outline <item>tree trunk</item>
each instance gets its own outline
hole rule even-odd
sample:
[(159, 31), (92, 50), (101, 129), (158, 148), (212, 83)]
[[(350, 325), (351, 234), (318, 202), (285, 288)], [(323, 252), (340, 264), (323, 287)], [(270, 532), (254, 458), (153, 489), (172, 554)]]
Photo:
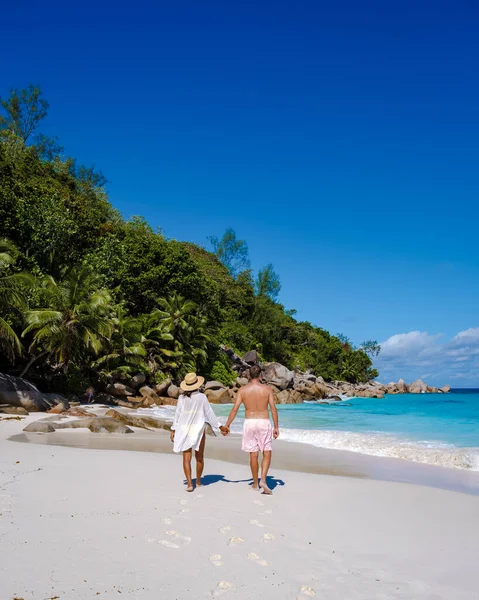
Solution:
[(48, 351), (44, 351), (37, 356), (32, 358), (25, 367), (21, 373), (19, 377), (23, 378), (33, 364), (33, 363), (49, 353)]

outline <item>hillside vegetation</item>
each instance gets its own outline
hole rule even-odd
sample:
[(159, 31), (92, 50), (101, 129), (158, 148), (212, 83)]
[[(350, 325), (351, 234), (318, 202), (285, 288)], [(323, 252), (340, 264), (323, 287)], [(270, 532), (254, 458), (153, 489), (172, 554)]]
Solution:
[(41, 124), (49, 109), (39, 89), (31, 86), (25, 90), (14, 91), (2, 102), (3, 114), (0, 129), (0, 371), (25, 375), (51, 390), (80, 392), (89, 385), (101, 385), (125, 374), (146, 373), (150, 381), (157, 382), (168, 376), (178, 381), (190, 369), (228, 384), (234, 376), (219, 345), (227, 345), (240, 354), (255, 348), (264, 361), (277, 361), (291, 368), (309, 369), (328, 380), (366, 381), (376, 376), (370, 357), (380, 350), (375, 342), (368, 342), (357, 350), (346, 340), (308, 322), (297, 322), (294, 310), (288, 310), (277, 301), (281, 281), (269, 263), (256, 275), (250, 269), (246, 241), (238, 240), (232, 228), (219, 237), (210, 238), (211, 251), (188, 242), (167, 239), (139, 216), (126, 221), (109, 202), (103, 175), (65, 155), (57, 140), (41, 135)]

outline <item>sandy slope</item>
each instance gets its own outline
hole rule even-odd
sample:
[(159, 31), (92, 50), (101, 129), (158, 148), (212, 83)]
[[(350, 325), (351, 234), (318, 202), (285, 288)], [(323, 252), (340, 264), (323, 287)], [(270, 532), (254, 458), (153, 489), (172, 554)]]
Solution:
[(143, 600), (223, 598), (336, 599), (478, 599), (477, 560), (479, 553), (479, 497), (406, 484), (276, 470), (270, 471), (278, 484), (271, 498), (252, 492), (244, 481), (250, 475), (247, 466), (209, 459), (206, 468), (208, 486), (189, 495), (183, 491), (180, 460), (177, 456), (139, 452), (92, 450), (10, 442), (7, 438), (22, 431), (25, 422), (0, 421), (0, 587), (2, 600), (11, 598), (77, 600), (127, 598)]

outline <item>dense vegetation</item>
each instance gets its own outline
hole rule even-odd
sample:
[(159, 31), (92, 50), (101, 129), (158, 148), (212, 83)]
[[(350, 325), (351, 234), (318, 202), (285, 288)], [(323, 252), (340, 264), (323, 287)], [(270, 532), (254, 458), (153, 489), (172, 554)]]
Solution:
[(310, 369), (327, 379), (343, 379), (354, 382), (378, 376), (369, 358), (380, 350), (374, 342), (365, 343), (362, 349), (354, 349), (348, 340), (294, 318), (295, 310), (287, 311), (277, 300), (281, 282), (270, 263), (254, 277), (249, 265), (247, 244), (230, 229), (220, 238), (210, 237), (212, 252), (190, 243), (167, 239), (139, 216), (125, 222), (107, 199), (104, 176), (64, 155), (56, 140), (44, 137), (38, 130), (49, 109), (38, 88), (32, 88), (13, 92), (2, 104), (4, 114), (0, 122), (0, 369), (41, 381), (43, 387), (78, 392), (129, 373), (146, 372), (153, 382), (169, 376), (179, 379), (186, 371), (195, 369), (207, 376), (229, 383), (235, 378), (219, 345), (226, 344), (240, 353), (256, 348), (264, 361), (278, 361), (292, 368)]

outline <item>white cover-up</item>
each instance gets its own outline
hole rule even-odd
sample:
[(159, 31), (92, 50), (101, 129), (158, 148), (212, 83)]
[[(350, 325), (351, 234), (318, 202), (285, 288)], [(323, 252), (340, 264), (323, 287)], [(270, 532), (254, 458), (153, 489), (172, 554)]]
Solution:
[(206, 426), (206, 422), (219, 430), (220, 424), (205, 394), (198, 392), (193, 392), (190, 396), (180, 395), (178, 401), (174, 419), (171, 429), (175, 431), (174, 444), (173, 452), (177, 453), (185, 451), (191, 448), (198, 451)]

